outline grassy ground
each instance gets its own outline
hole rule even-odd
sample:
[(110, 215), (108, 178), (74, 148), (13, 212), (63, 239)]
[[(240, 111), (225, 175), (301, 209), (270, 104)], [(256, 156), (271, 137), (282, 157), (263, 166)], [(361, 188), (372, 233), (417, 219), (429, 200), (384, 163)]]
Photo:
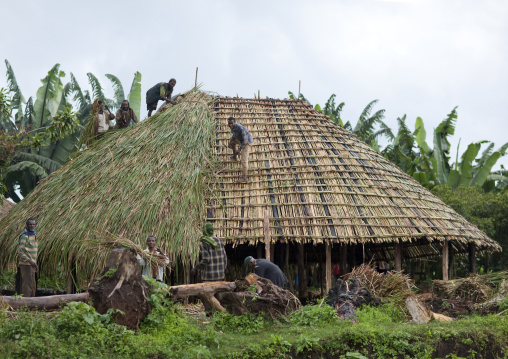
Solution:
[(450, 323), (431, 322), (423, 326), (401, 321), (401, 313), (390, 304), (379, 307), (365, 307), (358, 311), (358, 319), (356, 323), (338, 320), (333, 309), (325, 304), (305, 306), (302, 310), (279, 320), (265, 319), (259, 316), (246, 316), (236, 317), (219, 313), (209, 318), (198, 315), (188, 316), (181, 308), (162, 296), (152, 293), (151, 300), (154, 310), (136, 333), (114, 324), (114, 312), (101, 315), (85, 303), (72, 303), (59, 312), (51, 313), (24, 312), (18, 313), (0, 312), (0, 358), (277, 358), (508, 358), (508, 315), (469, 316)]

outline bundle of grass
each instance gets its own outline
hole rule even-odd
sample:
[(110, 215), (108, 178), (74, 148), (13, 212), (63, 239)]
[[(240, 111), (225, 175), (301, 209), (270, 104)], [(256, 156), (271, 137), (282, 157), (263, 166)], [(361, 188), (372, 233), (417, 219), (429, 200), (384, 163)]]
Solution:
[(22, 232), (25, 219), (34, 216), (38, 218), (39, 256), (39, 266), (45, 273), (54, 273), (60, 268), (67, 271), (72, 267), (89, 278), (103, 269), (105, 257), (96, 250), (91, 251), (82, 240), (107, 238), (97, 234), (110, 234), (123, 238), (127, 238), (143, 247), (148, 234), (158, 237), (158, 246), (174, 261), (180, 258), (185, 264), (197, 258), (199, 245), (200, 230), (204, 222), (205, 208), (205, 179), (213, 162), (211, 146), (215, 135), (215, 125), (210, 110), (212, 99), (204, 93), (193, 91), (185, 95), (185, 100), (163, 112), (157, 114), (135, 126), (120, 131), (110, 131), (75, 158), (42, 182), (0, 222), (1, 234), (0, 241), (1, 263), (3, 267), (16, 257), (16, 237)]
[(479, 275), (472, 275), (468, 277), (445, 281), (441, 280), (433, 280), (433, 292), (438, 296), (443, 298), (458, 299), (464, 301), (471, 301), (479, 303), (489, 299), (498, 289), (502, 283), (508, 279), (508, 271), (502, 271)]
[(392, 271), (384, 275), (376, 271), (374, 268), (367, 264), (363, 264), (358, 267), (354, 268), (346, 277), (347, 280), (357, 279), (372, 293), (374, 297), (378, 298), (384, 301), (388, 300), (392, 302), (397, 306), (402, 308), (405, 307), (405, 300), (408, 296), (413, 295), (414, 283), (408, 275), (401, 272)]

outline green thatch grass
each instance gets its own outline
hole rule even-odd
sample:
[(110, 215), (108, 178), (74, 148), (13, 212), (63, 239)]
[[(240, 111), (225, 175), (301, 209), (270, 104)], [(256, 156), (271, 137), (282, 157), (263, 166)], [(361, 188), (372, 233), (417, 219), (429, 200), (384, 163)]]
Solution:
[(42, 182), (0, 222), (0, 240), (1, 266), (5, 267), (8, 262), (16, 259), (17, 236), (23, 231), (25, 219), (33, 215), (38, 218), (39, 263), (42, 270), (49, 274), (61, 266), (67, 270), (75, 257), (79, 271), (92, 275), (102, 268), (105, 257), (85, 244), (87, 240), (101, 239), (100, 233), (107, 237), (106, 233), (131, 240), (144, 247), (147, 235), (157, 235), (159, 247), (174, 261), (179, 260), (187, 263), (197, 258), (201, 228), (205, 218), (205, 178), (212, 169), (212, 142), (215, 137), (215, 126), (210, 109), (211, 97), (197, 91), (187, 93), (184, 99), (164, 112), (157, 114), (137, 125), (124, 130), (112, 131)]

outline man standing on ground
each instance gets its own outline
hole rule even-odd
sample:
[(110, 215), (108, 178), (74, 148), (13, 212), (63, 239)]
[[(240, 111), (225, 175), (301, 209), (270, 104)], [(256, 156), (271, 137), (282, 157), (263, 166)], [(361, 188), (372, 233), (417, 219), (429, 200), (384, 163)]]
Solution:
[(98, 100), (98, 110), (94, 117), (94, 136), (102, 137), (105, 132), (109, 130), (109, 124), (111, 120), (115, 119), (115, 115), (111, 114), (107, 105), (105, 106), (106, 110), (104, 110), (104, 105), (102, 100)]
[(130, 106), (129, 102), (127, 100), (123, 100), (121, 104), (121, 108), (117, 110), (116, 115), (116, 122), (115, 129), (121, 129), (126, 128), (130, 125), (131, 119), (134, 123), (138, 123), (138, 119), (133, 110)]
[(18, 242), (19, 272), (19, 286), (17, 286), (17, 292), (25, 297), (34, 297), (36, 293), (36, 273), (38, 268), (37, 263), (37, 256), (38, 244), (35, 230), (37, 224), (35, 218), (29, 218), (26, 222), (26, 229), (19, 237)]
[(176, 81), (173, 77), (168, 83), (161, 82), (161, 83), (155, 85), (146, 92), (146, 100), (148, 113), (148, 117), (150, 117), (153, 111), (157, 109), (157, 104), (159, 100), (167, 101), (165, 103), (170, 103), (174, 105), (175, 103), (171, 98), (174, 86), (176, 85)]
[(242, 125), (238, 123), (236, 123), (236, 119), (233, 117), (228, 117), (228, 125), (231, 130), (232, 134), (233, 134), (229, 142), (228, 147), (233, 150), (233, 154), (231, 157), (233, 161), (237, 161), (237, 156), (240, 155), (241, 166), (242, 170), (242, 177), (240, 181), (244, 183), (247, 182), (247, 177), (249, 165), (248, 164), (248, 158), (253, 138), (249, 131)]
[[(164, 267), (162, 266), (153, 265), (153, 263), (144, 259), (139, 255), (137, 255), (138, 262), (139, 262), (142, 269), (142, 275), (151, 278), (155, 278), (157, 281), (162, 282), (164, 278)], [(158, 257), (163, 260), (167, 264), (169, 264), (169, 259), (156, 245), (156, 237), (152, 235), (148, 236), (146, 241), (147, 247), (144, 251), (152, 254)]]
[[(225, 271), (228, 263), (224, 245), (221, 239), (213, 235), (214, 233), (214, 229), (212, 223), (206, 222), (203, 228), (203, 235), (201, 238), (200, 253), (199, 251), (200, 259), (198, 264), (191, 270), (190, 274), (194, 276), (197, 272), (198, 268), (201, 272), (201, 280), (204, 282), (208, 282), (221, 281), (225, 280)], [(211, 313), (212, 310), (205, 301), (204, 304), (206, 313)]]
[(279, 267), (275, 264), (265, 259), (255, 259), (249, 256), (244, 259), (244, 264), (247, 268), (251, 270), (257, 275), (263, 278), (269, 279), (274, 284), (278, 286), (283, 288), (287, 287), (289, 282), (287, 278)]

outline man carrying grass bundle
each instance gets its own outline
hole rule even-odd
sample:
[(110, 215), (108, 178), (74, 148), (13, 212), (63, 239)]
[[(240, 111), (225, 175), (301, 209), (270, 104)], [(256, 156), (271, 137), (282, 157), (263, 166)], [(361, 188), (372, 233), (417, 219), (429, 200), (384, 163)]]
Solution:
[[(137, 255), (138, 260), (142, 269), (142, 275), (151, 278), (155, 278), (157, 281), (162, 282), (164, 277), (164, 267), (160, 266), (153, 265), (148, 261), (144, 260), (141, 256)], [(169, 259), (156, 245), (156, 237), (152, 235), (148, 236), (146, 241), (147, 245), (145, 251), (155, 255), (160, 258), (163, 259), (166, 264), (169, 264)]]
[(242, 125), (238, 123), (236, 123), (236, 119), (233, 117), (228, 117), (228, 125), (231, 130), (233, 134), (229, 142), (228, 147), (233, 150), (233, 154), (231, 157), (233, 161), (237, 161), (237, 156), (240, 155), (241, 166), (242, 170), (242, 177), (240, 182), (245, 183), (247, 182), (247, 177), (249, 165), (248, 164), (248, 158), (250, 151), (250, 146), (253, 142), (253, 138), (249, 131)]
[(109, 124), (111, 120), (115, 119), (115, 115), (114, 115), (109, 111), (109, 107), (107, 105), (105, 106), (106, 110), (104, 110), (104, 105), (102, 100), (98, 100), (98, 105), (97, 112), (94, 117), (94, 136), (97, 136), (99, 138), (107, 131), (108, 131), (110, 126)]
[(121, 104), (121, 108), (117, 110), (116, 115), (116, 122), (115, 129), (120, 129), (127, 128), (130, 124), (131, 120), (135, 123), (139, 123), (136, 115), (127, 100), (123, 100)]
[(171, 98), (174, 86), (176, 85), (176, 81), (173, 77), (168, 83), (161, 82), (161, 83), (155, 85), (147, 91), (146, 96), (146, 100), (148, 113), (148, 117), (150, 117), (153, 111), (157, 109), (157, 104), (159, 100), (167, 101), (165, 103), (170, 103), (174, 105), (175, 103)]
[(36, 293), (36, 273), (38, 269), (37, 262), (38, 243), (35, 230), (37, 224), (35, 218), (29, 218), (26, 222), (26, 230), (18, 237), (18, 255), (19, 259), (18, 274), (20, 276), (16, 278), (16, 292), (26, 297), (34, 297)]

